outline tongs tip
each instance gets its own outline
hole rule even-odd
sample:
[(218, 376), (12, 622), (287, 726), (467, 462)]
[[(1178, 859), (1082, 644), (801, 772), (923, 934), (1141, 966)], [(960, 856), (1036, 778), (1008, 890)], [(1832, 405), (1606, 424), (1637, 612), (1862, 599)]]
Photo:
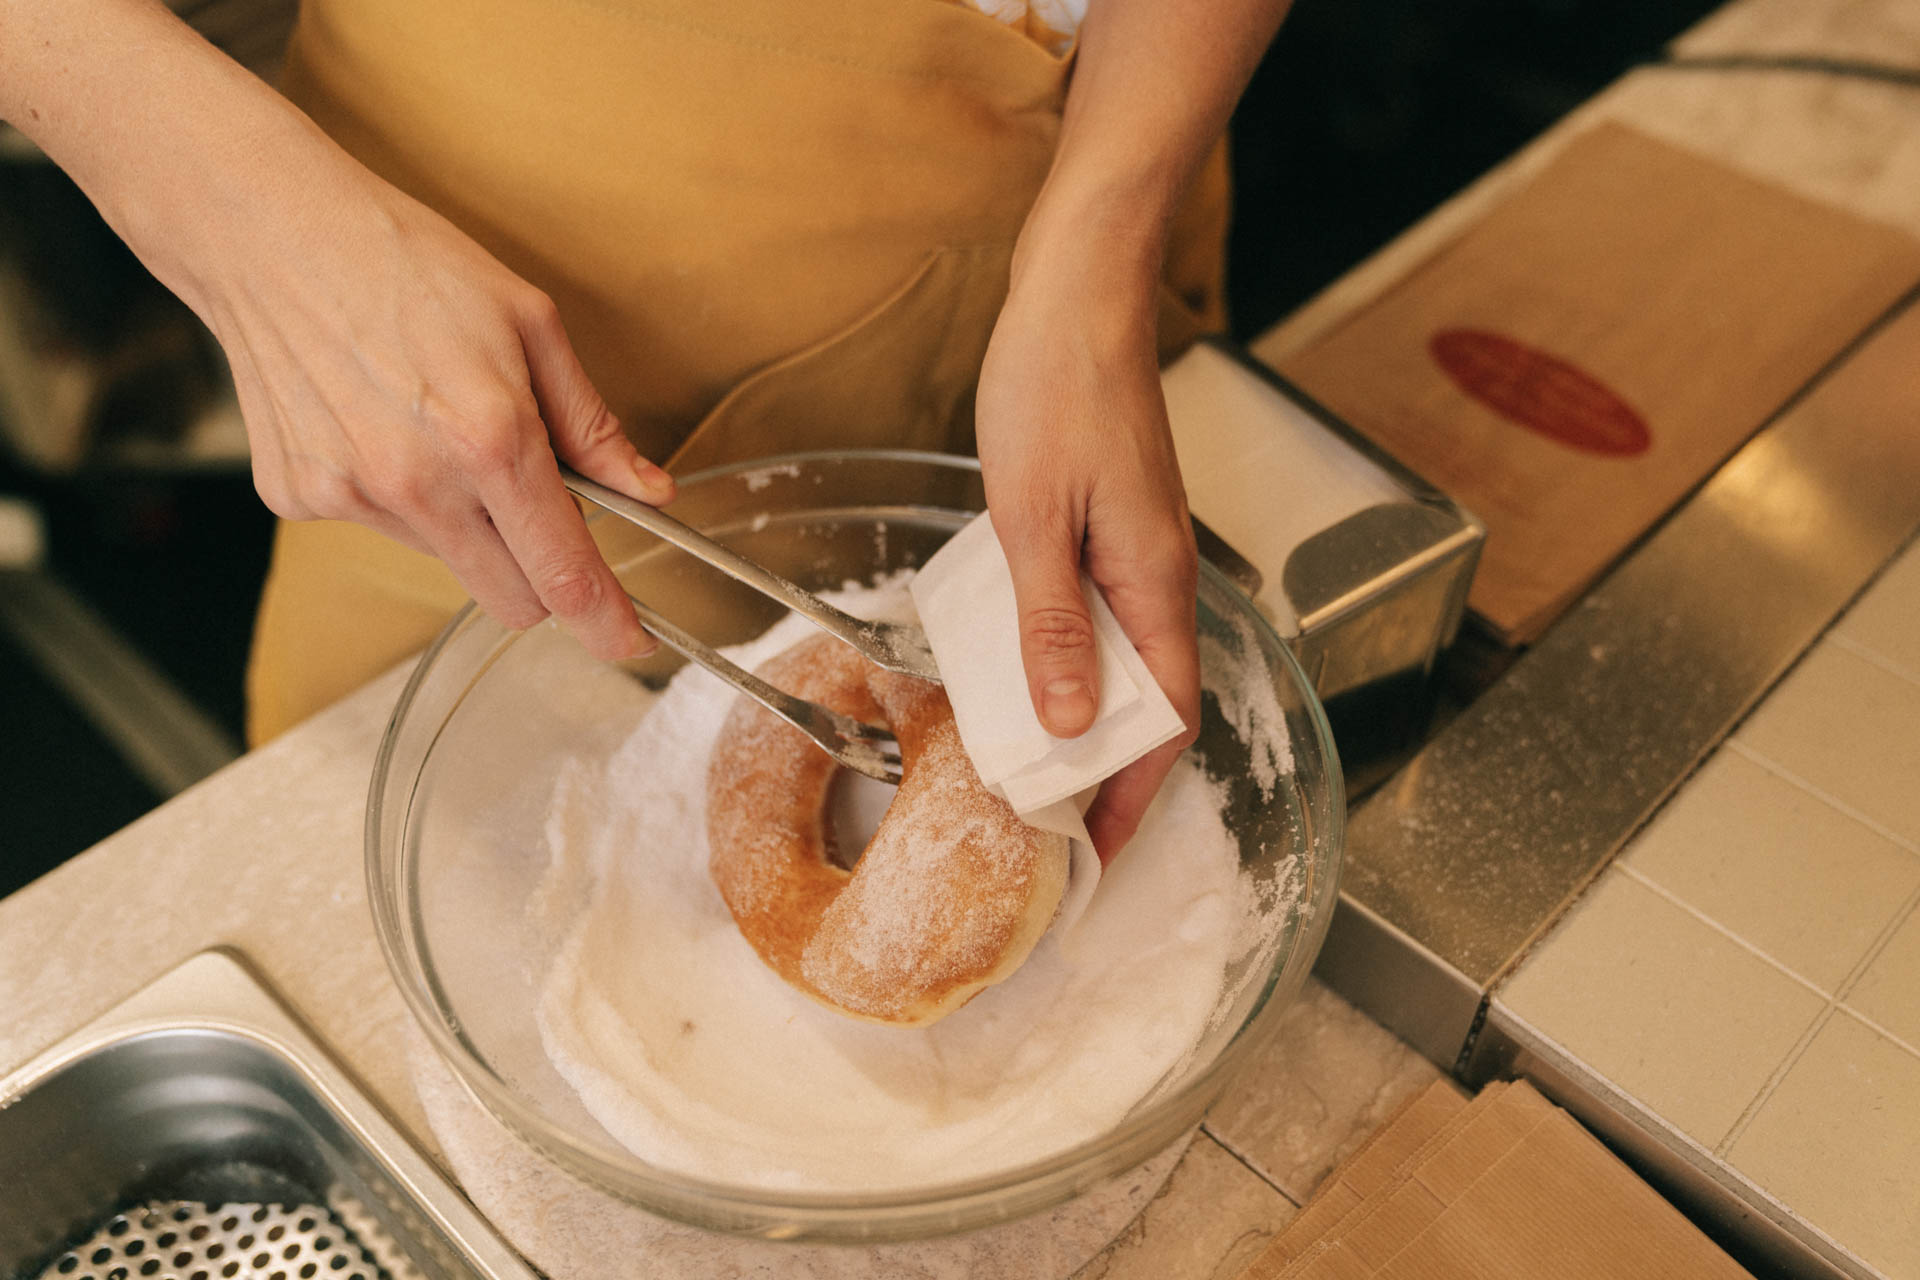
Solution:
[(932, 648), (923, 630), (917, 626), (899, 623), (869, 622), (864, 629), (869, 643), (858, 647), (868, 658), (887, 670), (939, 684), (943, 683)]

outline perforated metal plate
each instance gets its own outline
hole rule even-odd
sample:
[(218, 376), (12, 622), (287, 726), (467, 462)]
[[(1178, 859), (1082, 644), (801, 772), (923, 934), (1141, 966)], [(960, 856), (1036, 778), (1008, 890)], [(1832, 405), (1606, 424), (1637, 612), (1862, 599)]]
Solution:
[[(421, 1273), (381, 1244), (378, 1226), (343, 1203), (339, 1212), (312, 1205), (208, 1204), (183, 1201), (153, 1201), (114, 1215), (82, 1243), (58, 1256), (41, 1274), (39, 1280), (412, 1280)], [(359, 1217), (358, 1231), (344, 1219)]]

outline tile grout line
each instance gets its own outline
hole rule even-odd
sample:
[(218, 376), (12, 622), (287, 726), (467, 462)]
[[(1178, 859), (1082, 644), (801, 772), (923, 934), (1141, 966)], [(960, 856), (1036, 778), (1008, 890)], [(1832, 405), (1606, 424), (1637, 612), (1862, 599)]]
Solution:
[[(1724, 744), (1743, 758), (1805, 792), (1901, 848), (1920, 856), (1920, 848), (1746, 744), (1730, 737)], [(1853, 990), (1911, 916), (1920, 911), (1920, 887), (1916, 887), (1894, 912), (1847, 973), (1838, 982), (1830, 999), (1864, 1021), (1871, 1021), (1847, 1002)], [(1635, 869), (1634, 876), (1657, 891), (1666, 892)], [(1890, 1039), (1910, 1049), (1903, 1039), (1886, 1032)], [(1616, 862), (1624, 871), (1630, 868), (1625, 858)], [(1720, 927), (1712, 919), (1696, 911), (1705, 922)], [(1722, 929), (1728, 936), (1744, 942), (1728, 930)], [(1764, 959), (1773, 959), (1751, 947)], [(1872, 1023), (1876, 1030), (1885, 1031), (1878, 1023)], [(1673, 899), (1688, 910), (1694, 908)]]
[(1847, 1015), (1878, 1034), (1891, 1043), (1920, 1059), (1920, 1049), (1850, 1004), (1840, 1003), (1836, 1006), (1838, 1011)]
[(1210, 1118), (1203, 1121), (1199, 1127), (1200, 1134), (1209, 1138), (1232, 1158), (1277, 1194), (1297, 1211), (1304, 1207), (1303, 1202), (1296, 1200), (1270, 1176), (1239, 1150), (1214, 1128)]
[[(1651, 1126), (1658, 1126), (1677, 1143), (1685, 1145), (1706, 1156), (1712, 1157), (1712, 1148), (1655, 1108), (1651, 1103), (1583, 1058), (1570, 1047), (1509, 1006), (1500, 1004), (1501, 1013), (1519, 1030), (1523, 1052), (1530, 1052), (1552, 1064), (1554, 1054), (1560, 1057), (1559, 1069), (1585, 1075), (1586, 1080), (1575, 1078), (1574, 1087), (1599, 1100), (1609, 1111), (1626, 1116), (1629, 1106), (1638, 1106), (1647, 1122), (1642, 1128), (1652, 1133)], [(1640, 1119), (1629, 1116), (1637, 1125)], [(1608, 1097), (1608, 1090), (1618, 1098)], [(1535, 1043), (1526, 1044), (1528, 1037)]]
[(1863, 956), (1836, 987), (1835, 1002), (1844, 1003), (1849, 999), (1854, 988), (1881, 955), (1894, 937), (1916, 911), (1920, 911), (1920, 889), (1915, 889), (1895, 912), (1892, 917), (1870, 944)]
[(1831, 994), (1649, 877), (1622, 858), (1614, 866), (1622, 873), (1820, 998), (1824, 1005), (1722, 1139), (1712, 1148), (1715, 1157), (1723, 1160), (1781, 1082), (1836, 1013), (1847, 1014), (1898, 1047), (1920, 1058), (1920, 1050), (1843, 1000), (1912, 913), (1920, 907), (1920, 890), (1913, 891)]
[(1832, 1019), (1841, 1006), (1831, 1000), (1815, 1017), (1783, 1060), (1770, 1075), (1727, 1132), (1713, 1149), (1714, 1157), (1731, 1165), (1730, 1152), (1732, 1147), (1744, 1133), (1793, 1067), (1798, 1063), (1816, 1036)]
[(1836, 1000), (1830, 1003), (1815, 1019), (1781, 1064), (1772, 1074), (1713, 1151), (1715, 1158), (1730, 1167), (1734, 1167), (1730, 1155), (1731, 1148), (1752, 1124), (1765, 1104), (1811, 1045), (1812, 1041), (1838, 1016), (1847, 1016), (1883, 1037), (1892, 1044), (1920, 1059), (1920, 1051), (1857, 1010)]
[(1894, 831), (1862, 811), (1797, 774), (1737, 737), (1729, 737), (1722, 746), (1797, 787), (1909, 853), (1920, 856), (1920, 845)]
[(1908, 1042), (1847, 1001), (1852, 990), (1911, 916), (1920, 911), (1920, 887), (1911, 892), (1869, 944), (1862, 955), (1828, 994), (1815, 983), (1663, 886), (1623, 859), (1615, 864), (1618, 870), (1778, 971), (1806, 988), (1831, 1006), (1847, 1013), (1903, 1049), (1920, 1058), (1920, 1047)]
[(1825, 638), (1844, 651), (1910, 684), (1920, 685), (1920, 674), (1889, 658), (1868, 646), (1836, 630), (1832, 630)]
[(1614, 865), (1624, 874), (1779, 972), (1805, 988), (1825, 1003), (1836, 1003), (1838, 998), (1743, 937), (1664, 887), (1624, 860), (1620, 860)]
[(1623, 859), (1614, 864), (1620, 872), (1781, 974), (1805, 988), (1822, 1002), (1822, 1006), (1794, 1044), (1744, 1108), (1734, 1123), (1711, 1150), (1716, 1159), (1725, 1160), (1732, 1145), (1738, 1139), (1839, 1006), (1836, 998), (1768, 953), (1646, 876)]

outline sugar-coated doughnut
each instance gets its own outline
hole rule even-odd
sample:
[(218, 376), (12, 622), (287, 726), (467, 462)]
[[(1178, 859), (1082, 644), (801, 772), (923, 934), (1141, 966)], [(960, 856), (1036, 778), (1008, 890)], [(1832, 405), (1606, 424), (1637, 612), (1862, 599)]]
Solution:
[(960, 741), (946, 694), (937, 684), (883, 671), (829, 636), (812, 637), (770, 660), (757, 673), (774, 686), (891, 730), (900, 742), (904, 775), (896, 795), (851, 873), (829, 860), (828, 798), (839, 766), (796, 728), (743, 697), (721, 731), (709, 768), (707, 794), (711, 875), (741, 932), (765, 962), (797, 989), (846, 1014), (885, 1023), (916, 1026), (935, 1021), (1019, 968), (1051, 920), (1064, 890), (1069, 859), (1067, 838), (1029, 826), (981, 783)]

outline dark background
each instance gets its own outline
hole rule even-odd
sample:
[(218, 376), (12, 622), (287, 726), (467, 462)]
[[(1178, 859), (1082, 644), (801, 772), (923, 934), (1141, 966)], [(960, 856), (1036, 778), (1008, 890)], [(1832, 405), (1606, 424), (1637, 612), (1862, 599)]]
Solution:
[[(1246, 94), (1233, 126), (1236, 218), (1228, 268), (1234, 333), (1243, 340), (1260, 333), (1443, 200), (1714, 7), (1708, 0), (1300, 0)], [(244, 473), (93, 462), (62, 476), (39, 472), (0, 447), (0, 494), (29, 498), (47, 518), (50, 571), (89, 601), (207, 712), (241, 735), (241, 674), (257, 591), (265, 570), (271, 523)], [(17, 887), (144, 813), (159, 799), (0, 633), (0, 895)], [(78, 276), (89, 283), (76, 307), (96, 338), (150, 318), (164, 303), (102, 227), (80, 227), (87, 211), (57, 175), (0, 161), (0, 252), (24, 253), (28, 232), (21, 218), (52, 203), (71, 232), (61, 252), (85, 254)], [(127, 409), (139, 431), (139, 403)]]

